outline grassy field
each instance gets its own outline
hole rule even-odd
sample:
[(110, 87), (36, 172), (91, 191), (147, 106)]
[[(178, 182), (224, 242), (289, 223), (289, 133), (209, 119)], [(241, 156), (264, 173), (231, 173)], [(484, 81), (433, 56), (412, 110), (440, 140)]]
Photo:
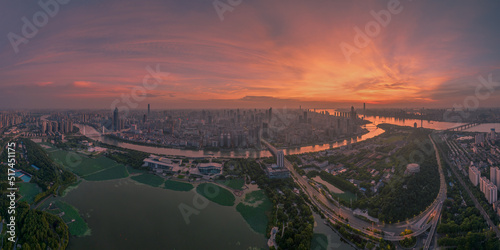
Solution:
[(197, 186), (196, 190), (197, 192), (211, 201), (224, 206), (233, 206), (235, 201), (235, 198), (233, 194), (228, 190), (211, 183), (203, 183)]
[(26, 183), (22, 182), (24, 183), (19, 183), (15, 184), (18, 185), (20, 194), (23, 197), (19, 200), (23, 201), (27, 201), (25, 202), (31, 203), (33, 202), (36, 195), (41, 192), (41, 190), (36, 183)]
[(130, 166), (127, 166), (127, 170), (129, 174), (134, 174), (145, 173), (148, 171), (144, 170), (136, 169)]
[(165, 189), (168, 189), (176, 191), (189, 191), (193, 189), (194, 187), (192, 184), (188, 183), (179, 182), (170, 180), (166, 180), (164, 186)]
[(243, 187), (245, 183), (244, 184), (244, 179), (233, 179), (229, 180), (218, 180), (217, 183), (219, 183), (236, 190), (242, 190)]
[(96, 158), (91, 158), (79, 153), (62, 150), (57, 150), (49, 152), (50, 157), (56, 162), (64, 166), (69, 170), (83, 178), (90, 181), (101, 181), (128, 177), (128, 173), (124, 165), (118, 163), (104, 156), (100, 156)]
[[(64, 215), (61, 217), (68, 226), (71, 235), (78, 236), (82, 236), (87, 235), (91, 232), (87, 224), (79, 214), (77, 209), (67, 203), (60, 201), (55, 201), (54, 205), (58, 208), (56, 209), (46, 211), (57, 215), (64, 211)], [(70, 221), (75, 220), (72, 222)]]
[(341, 199), (342, 200), (349, 202), (352, 200), (353, 202), (357, 200), (357, 196), (354, 194), (348, 191), (344, 191), (344, 193), (339, 194), (331, 192), (333, 198), (337, 200), (337, 197)]
[(144, 173), (144, 174), (136, 176), (133, 176), (130, 178), (140, 183), (146, 184), (155, 187), (157, 187), (163, 184), (164, 183), (164, 179), (161, 177), (151, 174)]
[(241, 214), (246, 221), (254, 231), (261, 234), (265, 234), (269, 218), (268, 217), (268, 213), (271, 211), (272, 205), (271, 201), (270, 201), (262, 190), (259, 190), (246, 194), (244, 202), (239, 203), (236, 207), (237, 211)]
[(100, 181), (116, 179), (125, 178), (129, 176), (125, 166), (120, 164), (120, 165), (115, 166), (93, 174), (85, 176), (83, 178), (90, 181)]

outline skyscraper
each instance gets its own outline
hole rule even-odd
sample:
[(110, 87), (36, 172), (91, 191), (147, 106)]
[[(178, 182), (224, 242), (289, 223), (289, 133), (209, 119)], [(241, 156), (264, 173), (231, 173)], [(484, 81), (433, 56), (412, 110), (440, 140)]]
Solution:
[(490, 168), (490, 180), (493, 184), (497, 185), (497, 182), (498, 184), (496, 177), (497, 175), (496, 170), (499, 168), (491, 167)]
[(113, 116), (113, 127), (114, 131), (118, 131), (119, 129), (120, 124), (119, 119), (119, 113), (118, 108), (115, 108)]
[(148, 104), (148, 116), (150, 116), (150, 104)]
[(277, 152), (277, 163), (278, 167), (279, 167), (283, 168), (284, 166), (284, 152), (281, 150)]

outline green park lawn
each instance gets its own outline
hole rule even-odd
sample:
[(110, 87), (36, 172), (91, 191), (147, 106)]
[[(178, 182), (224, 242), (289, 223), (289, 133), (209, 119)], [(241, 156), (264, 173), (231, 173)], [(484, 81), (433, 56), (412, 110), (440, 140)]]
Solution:
[(193, 189), (194, 187), (192, 184), (188, 183), (179, 182), (170, 180), (166, 180), (164, 186), (165, 189), (168, 189), (176, 191), (189, 191)]
[(60, 150), (50, 151), (49, 154), (52, 159), (74, 173), (83, 178), (90, 181), (100, 181), (124, 178), (128, 177), (128, 172), (124, 165), (118, 163), (104, 156), (99, 156), (96, 158), (92, 158), (85, 155), (70, 151)]
[(120, 164), (115, 166), (83, 177), (85, 179), (89, 181), (102, 181), (116, 179), (125, 178), (129, 176), (125, 166)]
[(228, 190), (214, 184), (210, 183), (203, 183), (197, 186), (196, 190), (197, 192), (209, 200), (223, 206), (233, 206), (235, 201), (235, 198), (233, 194)]
[(136, 176), (133, 176), (130, 178), (140, 183), (146, 184), (154, 187), (158, 187), (164, 183), (164, 179), (161, 177), (151, 174), (144, 173), (144, 174)]
[(27, 201), (25, 202), (32, 203), (34, 200), (35, 196), (41, 192), (41, 190), (36, 183), (26, 183), (22, 182), (24, 183), (19, 183), (15, 184), (20, 187), (19, 188), (20, 195), (23, 197), (19, 200), (23, 201)]
[(245, 183), (244, 184), (244, 179), (232, 179), (228, 180), (218, 180), (217, 183), (219, 183), (236, 190), (242, 190), (243, 187)]
[[(57, 215), (64, 211), (64, 215), (61, 217), (68, 226), (70, 234), (76, 236), (82, 236), (87, 235), (91, 232), (87, 224), (80, 215), (77, 209), (67, 203), (60, 201), (55, 201), (54, 205), (59, 209), (47, 210), (49, 212)], [(72, 222), (70, 221), (75, 220)]]
[(127, 166), (127, 170), (129, 174), (135, 174), (146, 173), (147, 171), (145, 170), (137, 169), (130, 166)]
[(269, 212), (271, 211), (272, 205), (271, 201), (270, 201), (262, 190), (259, 190), (246, 194), (244, 202), (239, 203), (236, 207), (237, 211), (242, 215), (245, 220), (255, 232), (262, 234), (266, 233), (267, 226), (269, 218), (268, 217)]

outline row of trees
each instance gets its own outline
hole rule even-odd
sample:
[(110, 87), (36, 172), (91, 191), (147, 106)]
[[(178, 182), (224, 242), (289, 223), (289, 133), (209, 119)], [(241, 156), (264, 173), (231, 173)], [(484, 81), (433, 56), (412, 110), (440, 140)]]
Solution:
[[(30, 209), (29, 204), (23, 201), (17, 203), (15, 216), (16, 218), (16, 229), (17, 245), (21, 245), (22, 249), (65, 249), (69, 241), (69, 231), (67, 226), (61, 218), (46, 212)], [(27, 159), (22, 158), (18, 149), (16, 159), (18, 163), (16, 167), (32, 174), (32, 181), (41, 187), (44, 192), (38, 195), (34, 200), (37, 201), (51, 193), (55, 193), (58, 187), (73, 183), (77, 179), (74, 175), (58, 166), (49, 158), (40, 146), (28, 139), (19, 139), (18, 144), (25, 145), (27, 153)], [(11, 216), (8, 212), (9, 200), (5, 193), (0, 196), (0, 214), (3, 218), (7, 218)], [(3, 237), (3, 249), (14, 249), (14, 243)], [(1, 180), (2, 189), (9, 185), (4, 182), (8, 179), (4, 176)], [(1, 166), (1, 173), (7, 173), (7, 166)], [(40, 168), (39, 170), (32, 169), (31, 164), (33, 164)], [(2, 162), (4, 160), (2, 155)]]
[[(18, 237), (17, 244), (21, 246), (22, 249), (64, 249), (67, 247), (69, 240), (69, 231), (67, 226), (62, 219), (57, 216), (46, 212), (30, 209), (28, 204), (25, 202), (19, 202), (16, 209), (16, 236)], [(3, 249), (14, 249), (14, 242), (8, 241), (7, 237), (4, 237), (3, 242)], [(0, 199), (2, 210), (2, 215), (5, 216), (6, 210), (2, 209), (8, 206), (6, 197), (2, 195)]]
[[(379, 218), (382, 221), (389, 223), (394, 223), (414, 217), (424, 210), (434, 201), (438, 194), (440, 185), (438, 167), (435, 154), (432, 148), (427, 153), (424, 157), (417, 158), (415, 152), (421, 152), (421, 145), (432, 145), (428, 137), (430, 131), (421, 129), (413, 129), (408, 138), (409, 144), (398, 151), (397, 156), (392, 158), (397, 164), (395, 175), (390, 182), (383, 187), (377, 195), (359, 200), (354, 205), (364, 209), (368, 209), (369, 215)], [(420, 172), (412, 175), (405, 175), (406, 165), (409, 162), (416, 162), (420, 163)]]
[[(458, 249), (500, 249), (499, 240), (494, 233), (488, 229), (488, 225), (474, 204), (471, 198), (462, 185), (458, 181), (454, 175), (451, 176), (445, 175), (446, 183), (453, 183), (447, 187), (447, 195), (448, 199), (444, 202), (441, 220), (437, 228), (437, 232), (442, 235), (438, 240), (438, 245), (444, 247), (452, 247)], [(445, 143), (438, 143), (443, 158), (447, 153), (448, 149)], [(452, 172), (451, 167), (444, 161), (445, 171)]]

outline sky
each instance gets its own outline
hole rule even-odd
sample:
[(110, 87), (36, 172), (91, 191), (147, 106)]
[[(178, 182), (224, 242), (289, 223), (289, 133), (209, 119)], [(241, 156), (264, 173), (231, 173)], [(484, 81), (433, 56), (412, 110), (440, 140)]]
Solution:
[(434, 1), (388, 0), (380, 1), (300, 0), (278, 1), (254, 0), (191, 0), (187, 1), (159, 0), (132, 1), (128, 0), (58, 0), (24, 1), (0, 0), (0, 109), (64, 108), (75, 109), (120, 107), (145, 108), (149, 102), (153, 109), (184, 108), (247, 108), (282, 107), (333, 108), (367, 103), (367, 107), (416, 107), (437, 108), (457, 106), (479, 107), (498, 107), (500, 103), (500, 14), (500, 1)]

